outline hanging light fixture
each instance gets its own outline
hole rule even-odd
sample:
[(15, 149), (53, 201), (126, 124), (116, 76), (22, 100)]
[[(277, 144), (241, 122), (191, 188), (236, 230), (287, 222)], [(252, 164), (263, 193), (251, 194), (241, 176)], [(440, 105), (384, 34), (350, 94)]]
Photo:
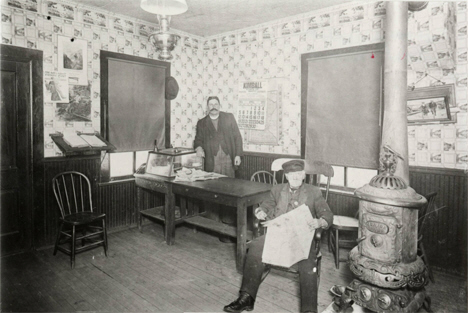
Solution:
[(158, 21), (160, 26), (160, 30), (149, 35), (149, 41), (156, 47), (156, 51), (160, 51), (158, 58), (161, 60), (171, 60), (172, 58), (171, 52), (174, 48), (180, 38), (178, 35), (169, 33), (169, 27), (171, 16), (174, 15), (181, 14), (187, 11), (188, 7), (185, 0), (142, 0), (140, 5), (142, 9), (150, 13), (157, 14)]

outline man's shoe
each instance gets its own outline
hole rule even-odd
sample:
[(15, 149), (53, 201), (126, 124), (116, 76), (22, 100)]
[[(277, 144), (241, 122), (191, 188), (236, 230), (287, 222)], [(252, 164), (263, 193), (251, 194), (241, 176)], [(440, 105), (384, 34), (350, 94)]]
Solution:
[(224, 307), (224, 311), (227, 312), (241, 312), (245, 310), (248, 311), (252, 311), (254, 308), (254, 304), (255, 300), (247, 293), (245, 292), (241, 292), (239, 298), (233, 302), (228, 305)]

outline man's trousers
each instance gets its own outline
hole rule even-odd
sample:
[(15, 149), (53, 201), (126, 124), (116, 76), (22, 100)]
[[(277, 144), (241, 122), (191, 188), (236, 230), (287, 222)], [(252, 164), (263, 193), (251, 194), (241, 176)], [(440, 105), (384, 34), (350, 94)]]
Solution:
[[(261, 236), (254, 239), (249, 245), (249, 249), (246, 258), (243, 274), (243, 279), (240, 291), (246, 292), (255, 299), (261, 282), (263, 274), (267, 265), (262, 262), (262, 256), (265, 239), (265, 236)], [(316, 254), (312, 244), (308, 259), (303, 260), (297, 263), (298, 267), (300, 282), (301, 306), (301, 311), (304, 312), (308, 311), (317, 312), (317, 304), (318, 282), (316, 263)]]

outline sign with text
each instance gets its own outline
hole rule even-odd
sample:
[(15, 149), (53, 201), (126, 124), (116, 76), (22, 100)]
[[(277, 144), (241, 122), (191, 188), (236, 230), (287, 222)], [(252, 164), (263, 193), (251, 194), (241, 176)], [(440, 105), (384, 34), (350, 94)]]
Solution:
[(258, 130), (265, 130), (267, 112), (268, 84), (267, 80), (257, 80), (255, 81), (243, 81), (239, 83), (239, 104), (237, 110), (237, 120), (239, 128), (243, 129)]

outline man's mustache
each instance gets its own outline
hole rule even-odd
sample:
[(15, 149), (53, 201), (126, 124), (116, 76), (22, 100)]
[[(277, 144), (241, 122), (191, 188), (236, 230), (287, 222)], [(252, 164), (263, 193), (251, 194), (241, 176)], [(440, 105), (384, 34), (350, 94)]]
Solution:
[(211, 111), (209, 112), (214, 111), (218, 111), (218, 109), (214, 108), (213, 108), (209, 110)]

